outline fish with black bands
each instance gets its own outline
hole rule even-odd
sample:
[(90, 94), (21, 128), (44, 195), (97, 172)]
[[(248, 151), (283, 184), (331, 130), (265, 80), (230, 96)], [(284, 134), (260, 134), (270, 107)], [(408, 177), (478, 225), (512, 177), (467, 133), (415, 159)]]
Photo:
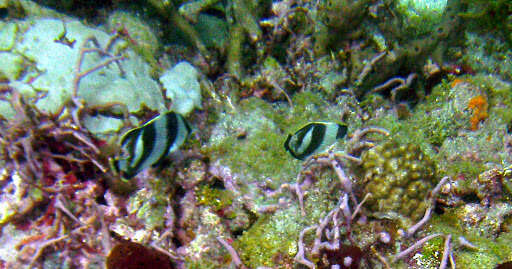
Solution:
[(114, 167), (124, 178), (129, 179), (145, 169), (151, 166), (155, 167), (170, 153), (178, 149), (184, 142), (190, 133), (191, 129), (188, 123), (181, 115), (171, 111), (168, 111), (157, 116), (138, 128), (131, 129), (122, 136), (121, 143), (122, 157), (114, 160)]
[(344, 138), (347, 132), (347, 127), (346, 125), (333, 122), (311, 122), (301, 128), (292, 135), (289, 134), (284, 144), (284, 148), (295, 158), (302, 160), (306, 159), (307, 157), (325, 150), (329, 146), (335, 143), (339, 139)]

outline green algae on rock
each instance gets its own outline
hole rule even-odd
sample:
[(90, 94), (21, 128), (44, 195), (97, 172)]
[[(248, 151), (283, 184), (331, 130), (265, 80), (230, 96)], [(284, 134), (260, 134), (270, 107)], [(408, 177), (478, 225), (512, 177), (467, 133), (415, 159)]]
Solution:
[[(434, 88), (425, 100), (412, 108), (408, 117), (400, 120), (395, 112), (371, 116), (367, 124), (377, 125), (389, 130), (394, 139), (403, 144), (413, 143), (419, 146), (423, 152), (439, 165), (439, 172), (443, 175), (447, 174), (469, 178), (476, 176), (487, 168), (495, 167), (500, 165), (498, 160), (503, 160), (505, 164), (512, 163), (511, 157), (503, 150), (503, 143), (499, 134), (507, 133), (507, 122), (512, 121), (512, 114), (509, 108), (512, 103), (511, 85), (495, 76), (477, 75), (473, 76), (463, 76), (451, 81), (445, 80)], [(472, 131), (470, 121), (474, 111), (467, 107), (471, 99), (480, 95), (487, 96), (489, 105), (488, 116), (490, 120), (482, 121), (478, 130)], [(384, 99), (373, 95), (368, 95), (362, 103), (364, 109), (372, 115), (389, 105), (378, 105)]]
[[(241, 101), (239, 111), (233, 114), (221, 113), (222, 118), (213, 130), (209, 147), (207, 153), (222, 164), (228, 166), (233, 172), (242, 176), (244, 181), (257, 179), (261, 180), (267, 177), (271, 177), (278, 181), (282, 178), (288, 178), (292, 176), (295, 165), (290, 164), (290, 158), (286, 153), (282, 147), (284, 137), (275, 120), (279, 116), (269, 104), (259, 99), (253, 98)], [(238, 133), (245, 133), (245, 135), (239, 138)]]
[(261, 217), (249, 230), (245, 231), (235, 244), (238, 248), (242, 250), (241, 255), (242, 260), (251, 268), (256, 268), (259, 266), (265, 266), (275, 268), (284, 268), (286, 264), (292, 262), (293, 258), (297, 251), (296, 241), (300, 232), (301, 227), (299, 223), (301, 218), (298, 210), (295, 207), (294, 210), (285, 210), (271, 216)]
[(400, 0), (397, 4), (397, 9), (400, 15), (404, 16), (405, 23), (403, 24), (415, 29), (417, 35), (426, 34), (424, 33), (432, 32), (438, 24), (442, 21), (443, 15), (447, 6), (447, 0)]
[[(428, 227), (428, 232), (441, 232), (451, 234), (453, 238), (457, 238), (462, 237), (476, 247), (473, 248), (467, 246), (467, 245), (454, 252), (454, 258), (458, 267), (474, 269), (481, 268), (491, 268), (500, 262), (512, 259), (512, 248), (509, 243), (512, 238), (512, 233), (506, 223), (511, 217), (512, 208), (509, 204), (503, 203), (497, 203), (489, 207), (483, 206), (479, 204), (469, 203), (460, 207), (448, 209), (443, 215), (434, 215)], [(424, 260), (432, 259), (438, 261), (435, 257), (432, 257), (435, 252), (441, 252), (442, 246), (437, 245), (432, 251), (423, 252), (419, 259)]]
[(136, 51), (139, 56), (140, 56), (152, 65), (156, 65), (156, 59), (155, 57), (160, 44), (152, 28), (144, 21), (138, 17), (130, 13), (123, 11), (114, 11), (107, 19), (107, 26), (110, 32), (114, 33), (117, 32), (122, 32), (128, 40), (128, 45)]
[[(276, 190), (284, 183), (289, 183), (297, 176), (301, 163), (287, 154), (283, 147), (287, 132), (292, 132), (305, 123), (316, 120), (339, 120), (340, 111), (339, 107), (330, 105), (318, 93), (302, 92), (294, 95), (292, 99), (293, 109), (285, 103), (271, 104), (255, 97), (241, 100), (235, 107), (233, 112), (220, 111), (216, 116), (208, 144), (203, 150), (216, 165), (230, 170), (243, 195), (253, 198), (254, 208), (259, 208), (276, 203), (275, 198), (267, 198), (256, 185), (266, 184), (270, 189)], [(243, 232), (234, 244), (245, 264), (251, 268), (262, 266), (284, 267), (293, 262), (293, 258), (297, 251), (297, 239), (306, 222), (316, 222), (332, 206), (331, 201), (337, 199), (330, 196), (332, 188), (326, 186), (338, 181), (332, 181), (333, 173), (326, 173), (318, 182), (319, 189), (313, 187), (305, 205), (308, 215), (303, 219), (297, 204), (277, 211), (272, 216), (254, 211), (256, 222)], [(218, 203), (209, 201), (213, 208)], [(219, 205), (226, 205), (221, 199)], [(200, 199), (207, 198), (201, 194)], [(348, 122), (353, 121), (350, 116)]]
[(219, 119), (213, 127), (209, 143), (204, 152), (221, 164), (228, 167), (235, 173), (243, 177), (243, 182), (271, 178), (275, 187), (282, 183), (288, 182), (290, 178), (294, 178), (299, 168), (300, 163), (294, 160), (286, 152), (283, 147), (287, 132), (293, 132), (302, 125), (308, 122), (316, 120), (336, 120), (339, 113), (339, 108), (330, 105), (317, 94), (309, 92), (295, 94), (292, 100), (294, 106), (290, 111), (290, 107), (283, 104), (279, 105), (272, 105), (260, 99), (253, 97), (241, 101), (235, 112), (222, 112), (218, 114)]

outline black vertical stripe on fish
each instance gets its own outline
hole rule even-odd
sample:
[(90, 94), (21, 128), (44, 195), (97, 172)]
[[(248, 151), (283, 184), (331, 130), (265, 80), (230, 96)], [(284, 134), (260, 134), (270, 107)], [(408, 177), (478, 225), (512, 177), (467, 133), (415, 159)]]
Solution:
[(337, 124), (338, 128), (336, 136), (336, 139), (340, 139), (344, 137), (345, 137), (346, 133), (347, 133), (348, 127), (345, 125)]
[(114, 162), (115, 166), (117, 172), (126, 171), (132, 162), (135, 155), (135, 146), (136, 142), (142, 131), (142, 128), (136, 128), (129, 131), (124, 135), (121, 140), (121, 147), (123, 151), (123, 154), (126, 154), (126, 156), (122, 158), (118, 159)]
[[(306, 157), (310, 155), (318, 149), (322, 143), (325, 135), (326, 130), (326, 126), (325, 125), (317, 124), (312, 125), (311, 127), (312, 131), (311, 140), (309, 144), (306, 148), (302, 153), (297, 154), (300, 160), (304, 160)], [(301, 145), (303, 141), (304, 140), (300, 140)], [(304, 136), (301, 137), (304, 138)]]
[(284, 144), (285, 150), (287, 150), (294, 158), (299, 159), (301, 159), (296, 155), (294, 150), (290, 148), (289, 144), (290, 144), (292, 136), (293, 135), (289, 134)]
[[(172, 113), (168, 113), (164, 115), (165, 119), (165, 123), (166, 129), (168, 132), (166, 137), (166, 141), (164, 149), (162, 153), (159, 157), (153, 164), (153, 166), (156, 166), (163, 161), (163, 160), (167, 155), (172, 146), (174, 145), (177, 139), (179, 131), (179, 125), (178, 114)], [(177, 130), (178, 131), (173, 131), (173, 130)]]
[(140, 135), (142, 131), (142, 129), (141, 128), (138, 128), (131, 130), (124, 135), (122, 139), (121, 144), (123, 148), (126, 152), (126, 154), (128, 154), (126, 161), (127, 163), (131, 163), (133, 158), (134, 155), (135, 157), (135, 143)]
[(183, 122), (184, 125), (186, 129), (186, 136), (192, 132), (192, 129), (188, 122), (183, 118), (184, 117), (178, 114), (175, 114), (180, 117)]
[(178, 147), (182, 145), (190, 133), (188, 124), (184, 118), (180, 115), (176, 113), (177, 125), (177, 132), (176, 138), (174, 142), (171, 146), (168, 152), (170, 153), (178, 149)]
[(158, 135), (157, 134), (158, 130), (155, 125), (154, 123), (159, 120), (158, 118), (151, 124), (145, 125), (142, 135), (143, 154), (136, 164), (134, 164), (134, 168), (137, 170), (145, 163), (147, 159), (151, 157), (154, 153), (155, 150), (159, 150), (155, 147), (156, 145), (156, 139), (158, 139)]
[[(141, 135), (140, 135), (133, 141), (134, 147), (133, 145), (132, 157), (130, 162), (128, 162), (128, 166), (124, 174), (125, 177), (130, 178), (142, 170), (141, 168), (147, 158), (149, 157), (153, 150), (155, 137), (156, 137), (156, 132), (154, 124), (147, 124), (142, 127)], [(142, 152), (137, 152), (137, 143), (139, 143), (142, 142)], [(138, 156), (135, 159), (135, 163), (133, 163), (133, 156)]]

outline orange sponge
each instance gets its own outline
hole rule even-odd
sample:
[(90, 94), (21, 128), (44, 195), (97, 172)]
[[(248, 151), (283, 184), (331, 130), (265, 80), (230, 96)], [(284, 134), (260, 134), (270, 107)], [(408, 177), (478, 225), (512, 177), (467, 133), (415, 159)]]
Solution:
[(471, 130), (475, 131), (476, 130), (478, 129), (478, 125), (481, 121), (485, 120), (488, 116), (488, 105), (487, 100), (485, 96), (480, 95), (472, 98), (470, 100), (467, 107), (473, 110), (473, 115), (470, 120), (471, 126)]

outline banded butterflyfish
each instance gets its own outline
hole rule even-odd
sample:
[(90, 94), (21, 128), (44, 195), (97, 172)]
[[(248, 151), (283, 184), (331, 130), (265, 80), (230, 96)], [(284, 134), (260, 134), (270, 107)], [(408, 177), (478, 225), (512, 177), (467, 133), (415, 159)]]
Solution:
[(284, 148), (295, 158), (302, 160), (306, 159), (309, 156), (322, 152), (337, 141), (345, 136), (347, 132), (347, 126), (345, 125), (333, 122), (311, 122), (301, 128), (293, 134), (289, 134), (284, 144)]
[(181, 115), (171, 111), (168, 111), (157, 116), (141, 126), (130, 130), (123, 135), (121, 139), (121, 157), (114, 161), (114, 167), (121, 176), (126, 179), (130, 179), (138, 173), (151, 166), (155, 167), (164, 160), (165, 157), (170, 153), (177, 150), (184, 142), (190, 133), (191, 129), (188, 123)]

